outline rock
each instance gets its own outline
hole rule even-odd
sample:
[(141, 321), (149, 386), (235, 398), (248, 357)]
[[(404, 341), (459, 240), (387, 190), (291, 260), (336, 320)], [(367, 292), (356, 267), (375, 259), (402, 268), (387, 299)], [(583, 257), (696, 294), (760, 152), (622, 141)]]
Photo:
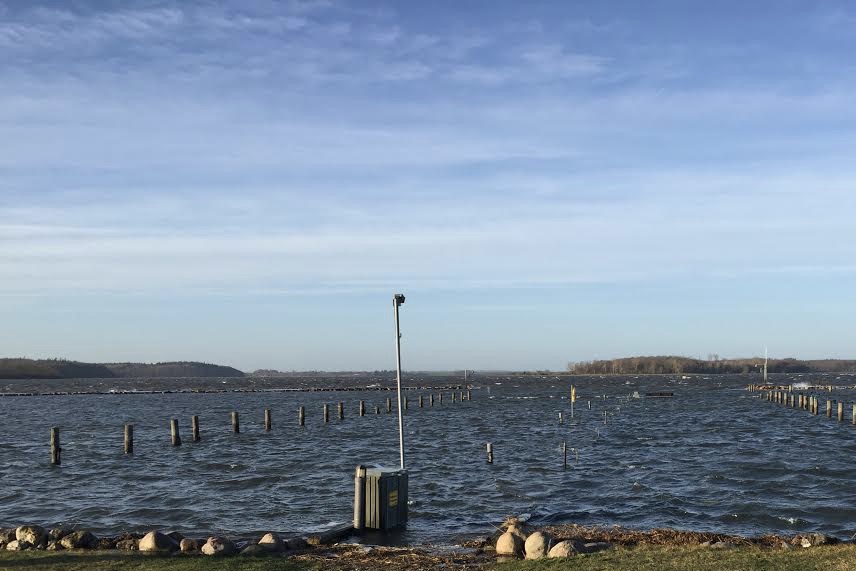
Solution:
[(240, 555), (245, 556), (256, 557), (269, 556), (277, 551), (273, 549), (268, 549), (265, 545), (259, 544), (250, 544), (241, 550)]
[(56, 541), (49, 541), (46, 547), (47, 552), (48, 551), (56, 551), (64, 549), (60, 542)]
[(307, 548), (308, 544), (303, 537), (293, 537), (285, 540), (285, 545), (288, 550), (303, 550)]
[(528, 560), (540, 559), (546, 557), (552, 545), (552, 538), (548, 535), (539, 531), (537, 531), (529, 535), (524, 544), (525, 558)]
[(28, 525), (18, 527), (15, 531), (15, 539), (21, 542), (26, 542), (32, 545), (46, 545), (47, 541), (47, 533), (45, 529), (39, 526)]
[(98, 540), (98, 538), (88, 531), (76, 531), (64, 536), (59, 542), (64, 549), (90, 549), (96, 547)]
[(496, 545), (496, 554), (500, 556), (517, 556), (521, 554), (525, 543), (516, 535), (509, 531), (507, 531), (498, 538)]
[(179, 550), (178, 544), (170, 537), (157, 531), (151, 531), (139, 540), (138, 547), (139, 551), (144, 552), (154, 552), (169, 553)]
[(124, 539), (117, 541), (116, 545), (116, 549), (128, 551), (134, 551), (138, 550), (139, 546), (139, 541), (131, 538), (132, 539)]
[(181, 540), (185, 538), (185, 536), (180, 533), (176, 531), (175, 531), (170, 532), (165, 534), (166, 535), (172, 539), (178, 544), (180, 544)]
[(732, 549), (737, 548), (735, 544), (728, 542), (718, 541), (711, 544), (710, 547), (712, 549)]
[(67, 535), (73, 532), (73, 529), (63, 528), (52, 528), (48, 533), (48, 540), (58, 541)]
[(548, 558), (558, 558), (569, 557), (577, 553), (577, 549), (575, 543), (570, 540), (565, 540), (557, 543), (552, 547), (548, 553)]
[(579, 552), (584, 553), (594, 553), (600, 551), (612, 549), (613, 545), (607, 542), (591, 542), (584, 544), (578, 548)]
[(236, 547), (233, 542), (232, 542), (226, 538), (214, 536), (215, 537), (209, 537), (207, 541), (201, 548), (202, 553), (206, 555), (217, 556), (221, 556), (232, 555), (236, 553)]
[(6, 550), (11, 551), (23, 551), (31, 548), (32, 544), (28, 542), (19, 540), (13, 540), (6, 545)]
[(0, 529), (0, 542), (7, 543), (16, 540), (16, 529)]
[(280, 552), (285, 550), (286, 546), (282, 539), (276, 533), (267, 533), (259, 540), (258, 545), (269, 552)]
[(784, 541), (782, 541), (780, 546), (782, 549), (789, 550), (793, 548), (788, 542)]
[(101, 550), (115, 550), (117, 547), (117, 538), (99, 538), (93, 548)]
[(810, 539), (806, 537), (802, 537), (801, 539), (800, 537), (800, 543), (801, 547), (806, 548), (808, 548), (812, 546)]
[(813, 533), (808, 536), (809, 542), (810, 540), (812, 546), (831, 545), (839, 543), (839, 539), (820, 533)]
[(186, 553), (194, 553), (199, 550), (199, 546), (197, 541), (193, 539), (187, 538), (182, 538), (179, 545), (181, 552)]

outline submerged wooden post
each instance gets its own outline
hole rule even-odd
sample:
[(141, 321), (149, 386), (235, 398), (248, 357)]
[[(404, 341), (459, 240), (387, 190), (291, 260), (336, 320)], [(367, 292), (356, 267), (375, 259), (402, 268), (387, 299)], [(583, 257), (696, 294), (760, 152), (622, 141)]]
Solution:
[(304, 425), (305, 427), (305, 409), (303, 405), (299, 406), (298, 416), (299, 426), (303, 427)]
[(467, 400), (468, 402), (471, 401), (471, 390), (468, 389), (466, 394), (467, 396)]
[(592, 401), (590, 400), (587, 401), (588, 409), (591, 410), (592, 408)]
[(438, 400), (439, 404), (442, 404), (443, 400), (443, 394), (441, 391), (438, 395)]
[(429, 395), (429, 406), (432, 407), (434, 406), (434, 397), (433, 393)]
[(391, 413), (392, 409), (391, 398), (387, 397), (386, 402), (386, 411), (387, 413)]
[(365, 497), (366, 467), (361, 465), (357, 465), (355, 473), (354, 515), (353, 526), (355, 530), (359, 530), (363, 529), (365, 521)]
[(421, 395), (419, 395), (418, 404), (419, 408), (423, 408), (423, 396)]
[(52, 427), (50, 430), (50, 440), (51, 460), (51, 464), (56, 465), (61, 465), (61, 451), (60, 440), (59, 427)]
[(124, 454), (133, 454), (133, 424), (124, 424)]
[(804, 398), (802, 393), (800, 393), (798, 397), (798, 406), (801, 410), (803, 407), (803, 398)]
[(323, 406), (323, 420), (325, 424), (329, 422), (329, 405), (325, 403)]
[(337, 412), (338, 420), (344, 420), (344, 404), (343, 402), (339, 402), (337, 408)]
[(231, 419), (232, 431), (236, 434), (240, 432), (239, 417), (237, 410), (231, 413)]
[(852, 423), (855, 427), (856, 425), (856, 403), (853, 404), (852, 417)]
[(837, 406), (837, 421), (842, 422), (844, 418), (843, 402), (838, 401)]
[(264, 427), (265, 431), (271, 431), (272, 427), (271, 409), (265, 409), (264, 412)]
[(456, 402), (456, 398), (455, 391), (451, 391), (451, 397), (452, 403)]
[(181, 437), (180, 439), (178, 420), (176, 419), (171, 419), (170, 423), (171, 431), (171, 440), (172, 446), (181, 446)]
[(378, 415), (380, 414), (380, 407), (376, 405), (375, 408), (375, 414)]
[(492, 443), (487, 443), (486, 445), (487, 459), (487, 463), (492, 465), (493, 461), (493, 448)]
[(827, 398), (826, 407), (826, 413), (828, 418), (831, 418), (832, 414), (832, 401), (828, 399)]
[(194, 415), (191, 419), (191, 423), (192, 439), (193, 442), (199, 442), (201, 439), (200, 435), (199, 420), (198, 416)]
[(363, 400), (359, 400), (359, 416), (361, 417), (365, 416), (365, 404)]
[(563, 469), (567, 469), (568, 464), (567, 459), (567, 445), (566, 441), (562, 441), (563, 462)]
[(408, 410), (409, 408), (409, 401), (407, 396), (403, 396), (403, 406), (404, 410)]

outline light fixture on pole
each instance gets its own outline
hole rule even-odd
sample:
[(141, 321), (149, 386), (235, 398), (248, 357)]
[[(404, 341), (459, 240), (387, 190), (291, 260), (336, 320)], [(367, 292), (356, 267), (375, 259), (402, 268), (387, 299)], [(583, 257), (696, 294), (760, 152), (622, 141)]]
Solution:
[(399, 306), (405, 303), (405, 296), (401, 294), (395, 294), (393, 298), (395, 329), (396, 362), (397, 384), (398, 417), (399, 427), (400, 463), (400, 469), (405, 470), (404, 447), (404, 439), (401, 382), (401, 339), (399, 319)]

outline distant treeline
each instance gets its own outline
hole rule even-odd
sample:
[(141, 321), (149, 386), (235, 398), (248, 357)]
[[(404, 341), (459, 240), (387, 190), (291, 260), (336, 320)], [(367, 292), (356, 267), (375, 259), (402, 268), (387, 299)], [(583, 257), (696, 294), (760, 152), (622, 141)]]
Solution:
[[(568, 363), (568, 371), (573, 374), (587, 375), (598, 374), (736, 374), (759, 373), (763, 371), (764, 358), (722, 359), (714, 355), (706, 360), (675, 356), (645, 356), (603, 360), (572, 362)], [(800, 360), (792, 358), (770, 359), (768, 363), (768, 373), (810, 373), (833, 372), (856, 372), (856, 360), (838, 360), (834, 359), (816, 360)]]
[(75, 378), (147, 378), (170, 377), (243, 377), (244, 373), (231, 367), (198, 362), (128, 363), (111, 363), (103, 364), (87, 363), (58, 359), (37, 360), (22, 358), (0, 358), (0, 379), (52, 379)]

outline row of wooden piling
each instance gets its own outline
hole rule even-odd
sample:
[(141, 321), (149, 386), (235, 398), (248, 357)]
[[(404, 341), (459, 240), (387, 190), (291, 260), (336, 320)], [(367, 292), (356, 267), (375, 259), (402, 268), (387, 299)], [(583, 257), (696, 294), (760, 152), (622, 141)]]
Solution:
[[(51, 427), (50, 435), (51, 464), (61, 465), (60, 427)], [(134, 446), (134, 424), (124, 424), (124, 444), (123, 449), (125, 454), (133, 454)], [(170, 419), (170, 438), (172, 446), (176, 447), (182, 445), (178, 419)], [(191, 417), (191, 437), (193, 442), (199, 442), (201, 438), (200, 432), (199, 417), (195, 415)], [(471, 400), (471, 390), (452, 392), (452, 402), (462, 402)], [(231, 431), (236, 434), (240, 433), (240, 419), (238, 411), (231, 411), (230, 416)], [(263, 419), (264, 430), (268, 432), (272, 430), (272, 409), (265, 409)], [(305, 406), (301, 405), (298, 409), (298, 426), (305, 427), (306, 415)], [(340, 421), (345, 419), (345, 409), (344, 402), (338, 402), (337, 407), (337, 417)], [(330, 406), (326, 402), (323, 406), (323, 421), (326, 425), (330, 420)], [(358, 413), (360, 417), (365, 416), (366, 412), (365, 400), (359, 400)], [(385, 408), (387, 413), (391, 413), (393, 406), (391, 398), (386, 398)], [(427, 398), (428, 406), (433, 407), (435, 402), (435, 396), (432, 392)], [(405, 395), (402, 402), (404, 410), (409, 409), (409, 399)], [(426, 401), (420, 394), (418, 400), (418, 408), (423, 408)], [(373, 412), (377, 415), (381, 414), (381, 406), (375, 405)], [(442, 405), (443, 399), (443, 392), (437, 394), (437, 402)]]
[[(820, 405), (820, 400), (818, 396), (782, 391), (767, 391), (766, 400), (773, 403), (780, 404), (789, 408), (796, 408), (807, 411), (811, 414), (816, 416), (819, 415)], [(825, 412), (828, 418), (833, 418), (833, 409), (835, 409), (836, 418), (838, 422), (844, 422), (844, 402), (832, 399), (826, 399)], [(851, 421), (852, 425), (856, 426), (856, 402), (852, 406), (852, 416)]]

